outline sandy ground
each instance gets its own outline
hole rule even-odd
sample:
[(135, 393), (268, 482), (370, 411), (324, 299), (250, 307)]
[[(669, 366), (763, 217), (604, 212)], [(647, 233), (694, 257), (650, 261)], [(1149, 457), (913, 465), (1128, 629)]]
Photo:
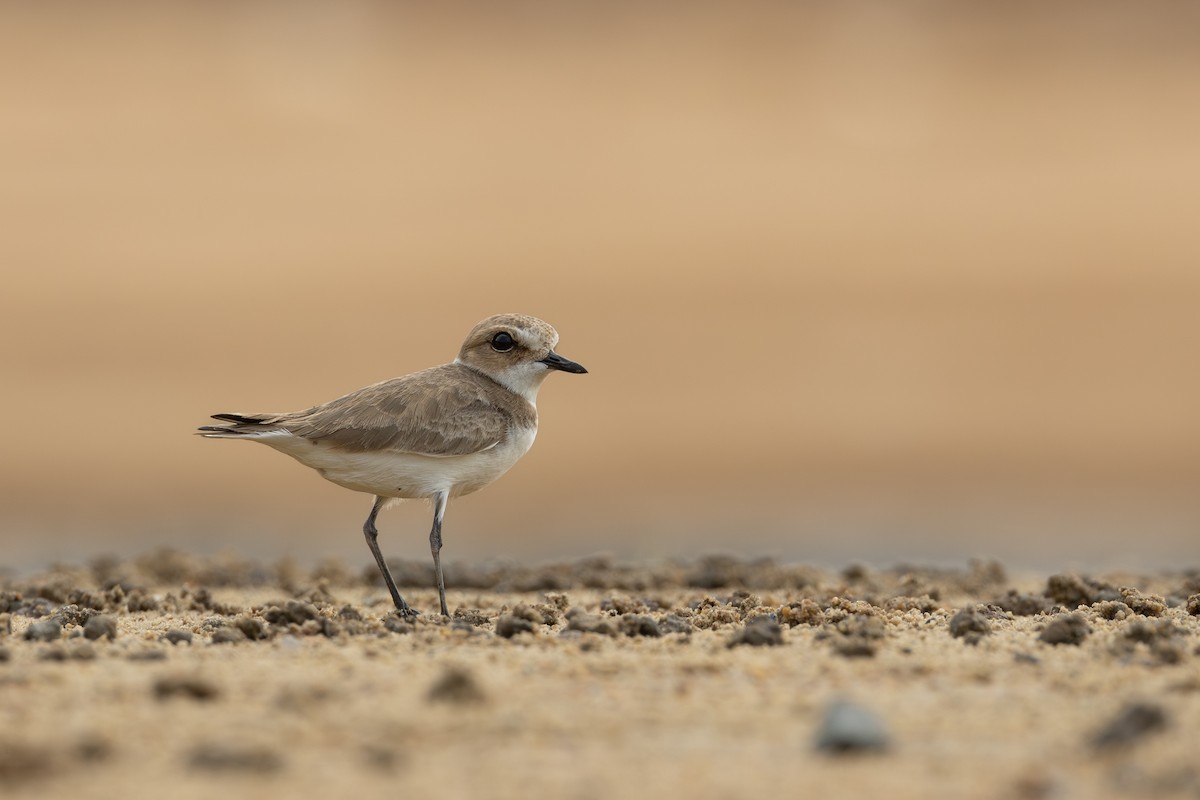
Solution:
[[(231, 559), (199, 560), (164, 551), (132, 562), (108, 561), (0, 581), (0, 785), (5, 797), (223, 798), (313, 796), (483, 797), (946, 797), (1059, 798), (1200, 796), (1195, 750), (1200, 729), (1200, 574), (1012, 577), (997, 563), (976, 563), (960, 571), (847, 569), (843, 573), (723, 559), (629, 567), (598, 559), (534, 568), (492, 563), (449, 570), (451, 621), (427, 614), (410, 623), (397, 618), (372, 576), (327, 563), (311, 573), (286, 563), (268, 568)], [(397, 563), (398, 577), (416, 608), (437, 607), (424, 564)]]

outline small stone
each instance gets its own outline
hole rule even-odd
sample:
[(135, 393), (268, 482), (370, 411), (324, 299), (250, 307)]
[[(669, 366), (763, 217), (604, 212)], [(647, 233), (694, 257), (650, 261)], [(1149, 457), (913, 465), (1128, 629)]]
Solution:
[(1101, 750), (1134, 743), (1145, 737), (1163, 730), (1167, 727), (1168, 720), (1165, 711), (1159, 705), (1148, 703), (1134, 703), (1127, 706), (1114, 718), (1091, 738), (1092, 747)]
[(850, 753), (881, 752), (890, 748), (890, 738), (882, 722), (875, 713), (864, 707), (843, 700), (839, 700), (832, 703), (827, 710), (816, 735), (815, 746), (817, 750), (840, 754)]
[(206, 701), (215, 699), (219, 694), (217, 687), (210, 682), (197, 676), (173, 675), (161, 677), (155, 681), (153, 689), (154, 695), (157, 699), (162, 700), (174, 697), (183, 697), (195, 700)]
[(106, 615), (97, 615), (92, 617), (85, 623), (83, 631), (84, 636), (90, 640), (96, 640), (102, 638), (106, 638), (113, 641), (117, 635), (117, 626), (114, 619)]
[(188, 757), (188, 766), (194, 769), (218, 772), (253, 773), (273, 773), (282, 769), (284, 765), (282, 757), (274, 751), (266, 748), (247, 746), (241, 747), (225, 742), (200, 745), (193, 749)]
[(689, 634), (692, 632), (692, 624), (686, 619), (673, 613), (665, 615), (657, 624), (661, 634), (672, 634), (676, 633)]
[(396, 614), (392, 614), (383, 621), (384, 628), (392, 633), (403, 634), (412, 634), (415, 630), (415, 626), (411, 621)]
[(1053, 645), (1079, 645), (1086, 639), (1090, 632), (1090, 627), (1082, 615), (1075, 612), (1065, 614), (1061, 614), (1053, 618), (1042, 631), (1038, 637), (1040, 641)]
[(567, 614), (568, 620), (567, 630), (579, 631), (585, 633), (595, 633), (608, 636), (616, 636), (618, 632), (618, 625), (611, 618), (598, 616), (584, 612), (578, 609), (574, 609)]
[(953, 638), (962, 638), (966, 644), (977, 645), (980, 640), (991, 632), (991, 625), (983, 613), (974, 608), (963, 608), (952, 617), (949, 623), (949, 632)]
[(1043, 596), (1021, 593), (1010, 589), (1005, 595), (994, 600), (992, 604), (1006, 611), (1018, 616), (1034, 616), (1050, 611), (1053, 604)]
[(727, 641), (727, 647), (731, 648), (742, 645), (753, 646), (778, 646), (783, 644), (782, 627), (770, 616), (753, 617)]
[(662, 635), (657, 623), (651, 616), (631, 614), (620, 617), (620, 626), (623, 633), (629, 637), (658, 637)]
[(161, 638), (165, 641), (173, 645), (184, 643), (191, 644), (195, 635), (190, 631), (179, 629), (170, 629)]
[(443, 674), (431, 687), (427, 696), (430, 701), (464, 705), (480, 703), (486, 700), (486, 696), (471, 672), (461, 668), (449, 667)]
[(1200, 593), (1199, 593), (1188, 596), (1186, 603), (1186, 610), (1189, 615), (1200, 616)]
[(52, 746), (37, 747), (13, 737), (0, 742), (0, 783), (9, 786), (20, 780), (53, 775), (57, 769), (56, 751)]
[(56, 641), (61, 637), (62, 631), (62, 626), (58, 620), (52, 618), (33, 623), (25, 630), (24, 637), (26, 641), (40, 641), (47, 642)]
[(272, 606), (266, 609), (263, 616), (272, 624), (280, 624), (285, 625), (289, 623), (302, 624), (307, 621), (317, 619), (319, 615), (317, 608), (312, 603), (291, 600), (286, 602), (282, 608), (278, 606)]
[(1092, 609), (1102, 618), (1108, 620), (1123, 620), (1133, 615), (1134, 611), (1125, 603), (1120, 601), (1104, 601), (1099, 603), (1093, 604)]
[(246, 635), (240, 630), (234, 627), (221, 628), (214, 632), (211, 638), (211, 642), (213, 645), (229, 643), (236, 643), (245, 642), (247, 639)]
[(1103, 601), (1122, 600), (1121, 595), (1114, 586), (1088, 578), (1067, 574), (1057, 574), (1049, 578), (1044, 594), (1064, 606), (1070, 608), (1075, 608), (1082, 605), (1089, 605)]
[(252, 617), (243, 616), (236, 619), (233, 625), (244, 634), (245, 638), (254, 641), (259, 641), (268, 639), (270, 635), (266, 626), (262, 620)]
[(511, 638), (519, 633), (534, 633), (534, 623), (527, 619), (509, 614), (503, 614), (497, 619), (495, 633), (502, 638)]

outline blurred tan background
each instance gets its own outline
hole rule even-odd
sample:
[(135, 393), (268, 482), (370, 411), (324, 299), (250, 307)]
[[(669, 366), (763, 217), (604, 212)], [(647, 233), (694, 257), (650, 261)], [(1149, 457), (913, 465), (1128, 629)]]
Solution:
[[(590, 376), (554, 376), (541, 394), (542, 434), (530, 455), (496, 486), (450, 505), (446, 557), (566, 558), (604, 551), (631, 558), (721, 551), (829, 563), (957, 562), (981, 554), (1022, 566), (1164, 566), (1197, 561), (1200, 463), (1200, 9), (1194, 3), (967, 3), (941, 2), (646, 4), (627, 3), (401, 4), (382, 2), (7, 4), (0, 27), (0, 410), (4, 418), (0, 563), (21, 567), (160, 546), (370, 563), (359, 529), (370, 504), (264, 447), (190, 436), (215, 411), (291, 410), (449, 359), (476, 320), (502, 310), (536, 314), (559, 327), (562, 353), (589, 366)], [(427, 557), (428, 508), (412, 503), (382, 518), (382, 540), (388, 556)]]

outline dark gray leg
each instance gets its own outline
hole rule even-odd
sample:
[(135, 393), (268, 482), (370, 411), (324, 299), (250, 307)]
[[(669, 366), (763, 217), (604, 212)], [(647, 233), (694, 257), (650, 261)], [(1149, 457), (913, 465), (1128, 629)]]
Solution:
[(437, 585), (439, 595), (441, 615), (449, 617), (445, 596), (444, 579), (440, 559), (440, 552), (442, 545), (442, 538), (441, 533), (442, 521), (447, 501), (447, 493), (439, 493), (433, 497), (434, 509), (434, 518), (433, 525), (430, 535), (430, 544), (435, 568)]
[(382, 497), (377, 497), (370, 513), (363, 527), (364, 535), (393, 600), (395, 606), (400, 615), (407, 617), (415, 617), (419, 614), (411, 608), (401, 596), (391, 575), (377, 543), (377, 530), (375, 526), (375, 519), (386, 499)]

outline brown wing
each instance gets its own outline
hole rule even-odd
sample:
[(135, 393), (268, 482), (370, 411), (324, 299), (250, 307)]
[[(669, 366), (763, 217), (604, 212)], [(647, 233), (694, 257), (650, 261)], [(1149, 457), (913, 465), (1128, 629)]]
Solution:
[(513, 411), (497, 395), (503, 388), (463, 366), (450, 364), (369, 386), (317, 407), (280, 417), (274, 424), (307, 439), (326, 442), (349, 452), (388, 450), (434, 456), (463, 455), (483, 451), (500, 443), (515, 420)]

